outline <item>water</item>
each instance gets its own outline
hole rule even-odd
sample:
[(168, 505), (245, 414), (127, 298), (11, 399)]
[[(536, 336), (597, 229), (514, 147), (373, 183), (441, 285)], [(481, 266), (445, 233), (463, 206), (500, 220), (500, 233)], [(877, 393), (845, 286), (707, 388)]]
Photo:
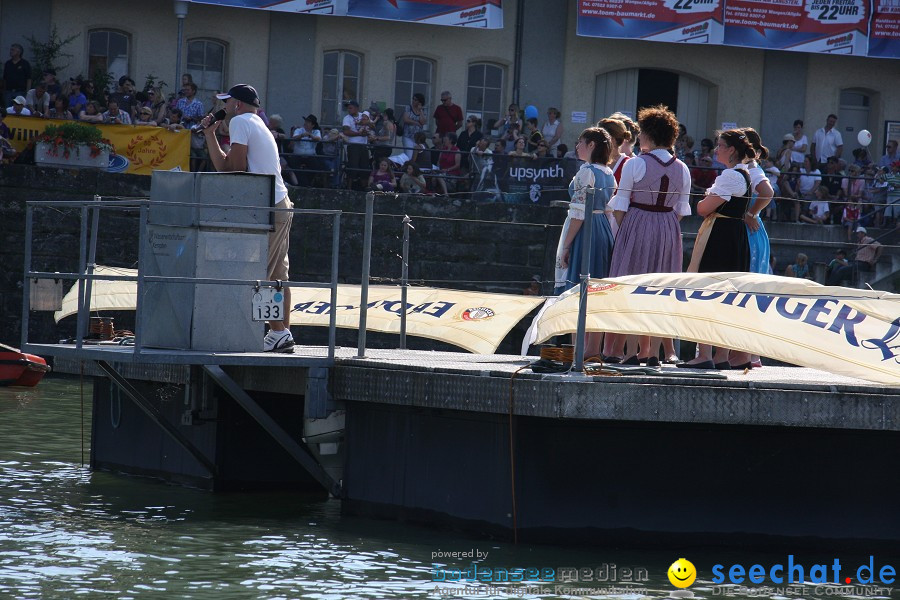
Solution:
[[(787, 552), (727, 548), (715, 550), (687, 548), (672, 552), (508, 544), (398, 523), (341, 517), (338, 501), (304, 502), (292, 494), (213, 494), (140, 479), (90, 471), (82, 465), (82, 409), (78, 379), (47, 379), (34, 390), (0, 388), (0, 598), (293, 598), (336, 599), (469, 597), (473, 598), (665, 598), (675, 590), (664, 573), (678, 556), (688, 556), (701, 572), (690, 591), (697, 598), (900, 598), (895, 582), (892, 590), (811, 585), (774, 589), (772, 582), (750, 587), (714, 586), (710, 581), (712, 565), (755, 564), (769, 565), (786, 561)], [(487, 552), (478, 568), (554, 568), (554, 581), (499, 584), (495, 587), (452, 580), (473, 561), (468, 558), (431, 558), (437, 552)], [(831, 564), (837, 556), (845, 566), (867, 563), (868, 553), (845, 554), (838, 549), (823, 548), (820, 557), (799, 554), (795, 562)], [(560, 583), (559, 566), (587, 568), (595, 580)], [(84, 384), (85, 458), (90, 434), (90, 384)], [(647, 581), (624, 582), (622, 567), (646, 569)], [(605, 565), (608, 581), (598, 582), (596, 569)], [(882, 553), (875, 552), (877, 568), (886, 563)], [(436, 564), (445, 580), (434, 582)]]

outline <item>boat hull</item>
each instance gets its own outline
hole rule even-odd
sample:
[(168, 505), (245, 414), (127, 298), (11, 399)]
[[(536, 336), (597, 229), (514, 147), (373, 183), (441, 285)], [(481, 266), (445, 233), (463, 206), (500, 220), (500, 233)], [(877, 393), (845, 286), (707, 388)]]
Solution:
[(38, 356), (20, 352), (6, 351), (0, 351), (0, 386), (12, 386), (33, 387), (37, 385), (45, 374), (51, 370), (45, 359)]

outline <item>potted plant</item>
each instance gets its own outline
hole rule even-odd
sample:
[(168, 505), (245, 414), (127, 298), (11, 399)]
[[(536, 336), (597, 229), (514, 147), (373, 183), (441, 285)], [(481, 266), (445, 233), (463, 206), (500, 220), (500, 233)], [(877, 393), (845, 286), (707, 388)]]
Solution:
[(36, 164), (58, 165), (62, 166), (79, 167), (107, 168), (110, 154), (114, 149), (109, 140), (103, 138), (100, 128), (76, 122), (69, 122), (59, 125), (48, 125), (42, 134), (36, 139), (35, 160)]

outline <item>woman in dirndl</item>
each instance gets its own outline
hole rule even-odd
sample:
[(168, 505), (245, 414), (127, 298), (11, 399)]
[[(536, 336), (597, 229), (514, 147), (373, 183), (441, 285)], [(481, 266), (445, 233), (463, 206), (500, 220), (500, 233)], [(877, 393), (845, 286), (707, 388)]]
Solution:
[[(556, 255), (555, 290), (557, 296), (582, 281), (581, 262), (582, 251), (589, 253), (589, 275), (594, 278), (604, 278), (608, 276), (613, 246), (613, 235), (605, 214), (606, 204), (615, 189), (615, 180), (608, 165), (611, 151), (611, 138), (605, 130), (595, 127), (583, 130), (576, 145), (576, 156), (584, 162), (569, 185), (570, 204), (569, 211), (561, 233)], [(587, 333), (585, 347), (585, 357), (599, 356), (602, 333)], [(583, 223), (586, 218), (591, 218), (592, 234), (591, 247), (583, 249)], [(585, 215), (585, 201), (588, 194), (593, 194), (593, 214)]]
[[(738, 129), (732, 129), (720, 133), (716, 150), (716, 160), (728, 166), (717, 178), (697, 207), (698, 214), (705, 217), (696, 237), (691, 260), (687, 272), (699, 273), (718, 272), (748, 272), (750, 268), (750, 249), (747, 229), (744, 218), (749, 209), (752, 191), (751, 180), (748, 170), (737, 166), (756, 159), (756, 150), (744, 132)], [(703, 369), (730, 369), (729, 348), (716, 347), (714, 357), (712, 345), (698, 343), (698, 355), (693, 360), (677, 365), (681, 367)], [(749, 366), (749, 353), (735, 351), (732, 357), (741, 369)]]

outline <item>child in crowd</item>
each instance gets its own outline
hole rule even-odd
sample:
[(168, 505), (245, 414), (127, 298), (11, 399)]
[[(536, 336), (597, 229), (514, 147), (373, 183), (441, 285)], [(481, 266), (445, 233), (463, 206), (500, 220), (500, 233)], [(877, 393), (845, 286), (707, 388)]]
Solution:
[(810, 203), (806, 212), (800, 216), (802, 222), (814, 224), (823, 224), (827, 222), (830, 216), (829, 199), (828, 187), (821, 185), (816, 188), (814, 194), (815, 200)]
[(795, 263), (787, 267), (785, 271), (785, 277), (794, 277), (799, 278), (812, 279), (808, 263), (808, 256), (802, 253), (798, 253)]
[(379, 162), (378, 170), (372, 172), (369, 179), (369, 189), (380, 191), (394, 191), (396, 184), (396, 180), (395, 176), (391, 170), (391, 161), (387, 158), (382, 158)]
[(425, 178), (416, 164), (408, 160), (403, 166), (403, 174), (400, 181), (400, 191), (407, 193), (420, 194), (425, 192), (426, 188)]
[(847, 239), (852, 242), (854, 239), (853, 233), (854, 233), (858, 225), (860, 217), (860, 204), (855, 200), (851, 198), (843, 210), (841, 225), (847, 229)]

